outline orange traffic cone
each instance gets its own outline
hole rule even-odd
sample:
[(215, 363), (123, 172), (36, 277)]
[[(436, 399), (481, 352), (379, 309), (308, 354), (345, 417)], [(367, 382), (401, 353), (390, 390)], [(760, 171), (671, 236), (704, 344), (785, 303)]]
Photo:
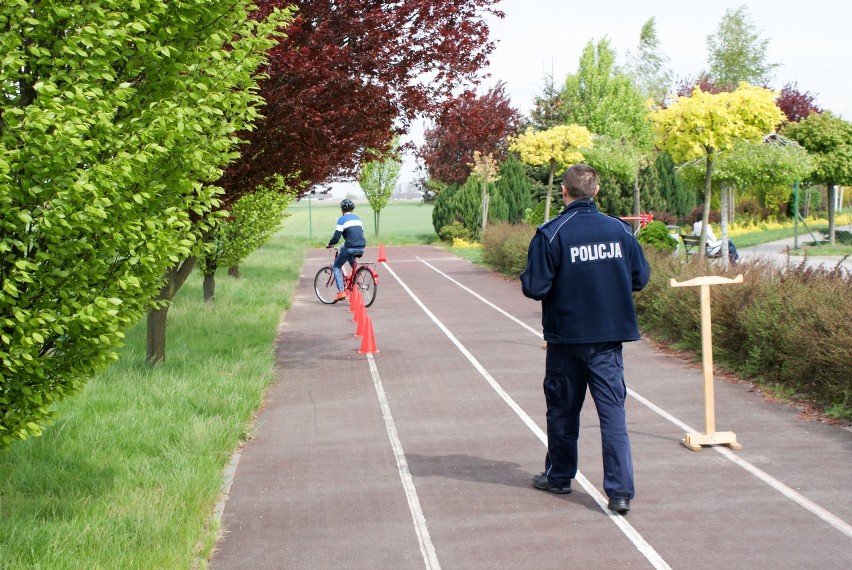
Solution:
[[(359, 300), (359, 292), (357, 288), (353, 289), (349, 296), (349, 312), (356, 313)], [(353, 321), (354, 323), (354, 318)]]
[(381, 262), (387, 262), (387, 259), (385, 253), (385, 248), (384, 244), (380, 244), (378, 260), (376, 261)]
[(356, 331), (354, 336), (359, 337), (363, 337), (364, 331), (365, 331), (366, 321), (369, 317), (368, 317), (366, 312), (366, 308), (362, 302), (356, 312), (356, 317), (355, 321), (357, 324)]
[(359, 352), (360, 354), (375, 353), (380, 351), (376, 348), (371, 318), (365, 314), (364, 318), (365, 322), (364, 328), (365, 328)]

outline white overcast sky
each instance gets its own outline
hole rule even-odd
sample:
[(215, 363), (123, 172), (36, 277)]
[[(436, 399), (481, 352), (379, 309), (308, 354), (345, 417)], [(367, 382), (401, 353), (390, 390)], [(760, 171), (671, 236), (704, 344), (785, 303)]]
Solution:
[[(545, 74), (552, 74), (558, 86), (567, 75), (576, 72), (583, 49), (589, 41), (596, 42), (606, 36), (618, 53), (618, 64), (625, 64), (628, 50), (635, 51), (642, 26), (651, 18), (655, 19), (660, 52), (667, 57), (675, 80), (694, 77), (707, 68), (707, 36), (716, 33), (725, 11), (745, 4), (750, 19), (761, 38), (768, 39), (767, 62), (778, 64), (771, 87), (779, 89), (786, 83), (797, 83), (800, 91), (815, 95), (817, 105), (852, 121), (852, 5), (842, 0), (772, 0), (691, 2), (680, 0), (502, 0), (498, 6), (507, 16), (503, 19), (489, 18), (490, 37), (498, 43), (486, 72), (490, 74), (480, 88), (484, 91), (503, 81), (514, 106), (526, 115), (530, 111), (534, 97), (542, 91)], [(400, 183), (404, 186), (415, 178), (413, 158), (405, 159)], [(412, 138), (419, 144), (422, 140), (422, 125), (413, 125)], [(356, 183), (348, 188), (359, 191)]]
[(582, 50), (589, 41), (596, 42), (606, 36), (617, 51), (619, 64), (625, 63), (627, 51), (636, 49), (641, 28), (651, 17), (655, 19), (660, 51), (669, 58), (669, 66), (676, 79), (696, 76), (707, 67), (707, 36), (716, 32), (726, 10), (746, 6), (751, 21), (762, 38), (768, 39), (767, 58), (769, 63), (779, 64), (771, 87), (780, 88), (786, 83), (797, 82), (799, 90), (813, 93), (819, 106), (852, 121), (852, 6), (839, 0), (774, 0), (688, 2), (683, 0), (586, 0), (582, 2), (567, 0), (502, 0), (498, 6), (507, 16), (503, 19), (489, 19), (491, 36), (498, 44), (490, 59), (488, 87), (500, 80), (505, 82), (514, 105), (525, 113), (529, 111), (534, 96), (542, 91), (544, 74), (552, 73), (558, 85), (567, 74), (576, 72)]

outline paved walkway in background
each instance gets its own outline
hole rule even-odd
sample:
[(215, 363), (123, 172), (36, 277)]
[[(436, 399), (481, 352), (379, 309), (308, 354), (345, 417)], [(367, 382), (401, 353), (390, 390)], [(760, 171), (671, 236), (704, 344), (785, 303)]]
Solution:
[[(321, 305), (312, 292), (313, 274), (328, 259), (325, 250), (309, 251), (293, 306), (282, 322), (276, 349), (278, 380), (269, 390), (252, 436), (242, 449), (222, 519), (223, 533), (210, 563), (213, 569), (405, 569), (668, 568), (697, 570), (725, 568), (830, 570), (852, 568), (852, 430), (803, 418), (795, 408), (767, 401), (747, 384), (715, 381), (716, 429), (735, 432), (743, 450), (709, 447), (694, 453), (679, 443), (685, 433), (701, 431), (705, 423), (701, 366), (657, 351), (643, 341), (625, 344), (628, 428), (634, 452), (637, 495), (626, 517), (610, 514), (601, 491), (602, 471), (598, 420), (590, 398), (581, 418), (580, 470), (572, 495), (554, 495), (531, 488), (531, 478), (542, 470), (546, 447), (540, 305), (523, 297), (517, 284), (433, 247), (387, 247), (375, 304), (369, 308), (378, 354), (362, 354), (347, 304)], [(376, 259), (378, 249), (369, 247), (364, 259)]]
[[(795, 237), (767, 243), (756, 246), (737, 249), (743, 259), (756, 258), (770, 259), (784, 266), (790, 265), (794, 266), (804, 262), (809, 266), (833, 269), (839, 264), (847, 274), (852, 274), (852, 256), (847, 257), (839, 256), (807, 255), (789, 255), (788, 251), (793, 249), (795, 245)], [(805, 244), (814, 240), (807, 233), (798, 237), (798, 244), (800, 248)], [(818, 252), (818, 248), (812, 247), (810, 252)]]

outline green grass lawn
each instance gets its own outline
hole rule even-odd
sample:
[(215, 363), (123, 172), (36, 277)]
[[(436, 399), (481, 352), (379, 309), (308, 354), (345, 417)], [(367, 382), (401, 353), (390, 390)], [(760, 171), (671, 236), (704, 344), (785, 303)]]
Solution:
[[(795, 232), (793, 228), (783, 228), (743, 234), (732, 238), (738, 248), (750, 247), (795, 236)], [(802, 244), (805, 239), (810, 240), (812, 239), (800, 229), (799, 236)]]
[(281, 314), (287, 309), (299, 275), (306, 241), (280, 234), (241, 265), (242, 279), (232, 279), (223, 272), (218, 273), (215, 306), (202, 302), (201, 278), (197, 271), (179, 293), (169, 315), (166, 363), (153, 369), (145, 365), (145, 322), (130, 329), (119, 361), (57, 406), (57, 421), (40, 437), (18, 443), (0, 454), (0, 568), (7, 569), (149, 569), (186, 569), (205, 566), (219, 528), (213, 515), (227, 461), (245, 435), (267, 385), (273, 380), (273, 344)]
[(845, 245), (839, 244), (832, 246), (824, 243), (819, 245), (810, 245), (807, 243), (800, 243), (799, 250), (796, 250), (792, 253), (800, 255), (817, 256), (843, 256), (852, 255), (852, 245)]
[[(818, 245), (814, 243), (814, 238), (820, 240), (824, 239), (822, 231), (827, 231), (827, 226), (811, 227), (812, 233), (802, 227), (798, 227), (798, 241), (799, 249), (790, 251), (794, 255), (827, 256), (837, 256), (852, 255), (852, 245), (837, 244), (833, 246), (828, 245), (827, 242), (821, 241)], [(739, 235), (732, 239), (738, 248), (745, 248), (783, 239), (795, 237), (797, 231), (793, 228), (782, 228)]]
[[(432, 213), (433, 205), (407, 201), (391, 201), (379, 214), (379, 231), (377, 235), (374, 213), (368, 203), (357, 203), (354, 213), (362, 219), (367, 240), (370, 245), (383, 243), (389, 245), (420, 243), (427, 244), (439, 240), (432, 226)], [(341, 214), (338, 201), (313, 199), (309, 202), (303, 199), (289, 208), (284, 227), (287, 235), (305, 238), (314, 246), (322, 246), (326, 244), (333, 233), (338, 219)]]

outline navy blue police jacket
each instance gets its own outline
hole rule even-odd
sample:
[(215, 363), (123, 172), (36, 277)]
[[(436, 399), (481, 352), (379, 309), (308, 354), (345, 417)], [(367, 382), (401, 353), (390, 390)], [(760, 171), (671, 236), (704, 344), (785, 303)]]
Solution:
[(642, 290), (650, 278), (650, 270), (642, 248), (633, 234), (629, 225), (618, 219), (599, 212), (591, 198), (571, 202), (559, 216), (539, 226), (529, 246), (527, 265), (520, 277), (524, 296), (542, 301), (542, 320), (544, 339), (549, 343), (572, 344), (639, 340), (639, 333), (632, 292)]

